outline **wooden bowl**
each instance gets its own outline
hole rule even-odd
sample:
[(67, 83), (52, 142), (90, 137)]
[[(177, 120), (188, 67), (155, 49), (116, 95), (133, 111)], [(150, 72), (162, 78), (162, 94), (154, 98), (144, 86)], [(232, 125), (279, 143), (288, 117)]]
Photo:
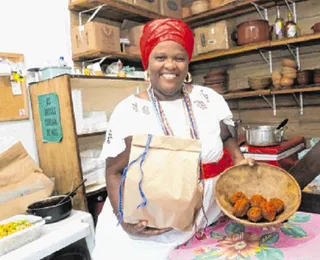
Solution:
[(289, 67), (283, 67), (281, 72), (283, 73), (281, 74), (292, 73), (297, 73), (297, 69)]
[(264, 89), (268, 87), (272, 82), (271, 77), (262, 76), (258, 76), (256, 77), (249, 77), (248, 80), (249, 85), (252, 89), (257, 90)]
[(283, 68), (284, 67), (297, 68), (297, 62), (295, 60), (287, 58), (284, 58), (282, 61)]
[(280, 82), (281, 87), (285, 88), (289, 88), (294, 84), (294, 80), (291, 78), (283, 77)]
[[(222, 173), (216, 183), (215, 190), (215, 194), (218, 205), (227, 216), (237, 222), (248, 226), (261, 227), (273, 226), (283, 222), (288, 219), (298, 210), (301, 202), (301, 190), (299, 185), (293, 177), (283, 169), (268, 164), (260, 163), (256, 163), (254, 166), (244, 165), (233, 166)], [(243, 192), (248, 198), (255, 194), (260, 194), (268, 200), (272, 198), (280, 198), (284, 203), (285, 207), (283, 212), (277, 216), (275, 220), (271, 222), (264, 221), (255, 223), (243, 218), (239, 218), (233, 215), (233, 207), (230, 202), (230, 199), (233, 194), (239, 191)]]

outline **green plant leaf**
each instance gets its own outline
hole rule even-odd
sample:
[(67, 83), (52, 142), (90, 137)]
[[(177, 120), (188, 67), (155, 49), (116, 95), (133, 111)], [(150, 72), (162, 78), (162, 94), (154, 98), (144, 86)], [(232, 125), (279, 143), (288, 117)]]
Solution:
[(193, 257), (192, 260), (207, 260), (216, 259), (220, 258), (222, 254), (219, 249), (215, 248), (212, 248), (211, 250), (206, 253)]
[(210, 235), (211, 238), (217, 239), (220, 240), (218, 239), (222, 239), (226, 236), (225, 235), (217, 232), (211, 232)]
[(275, 243), (278, 242), (279, 238), (279, 233), (277, 232), (273, 232), (275, 233), (265, 234), (262, 236), (261, 236), (260, 240), (260, 244), (263, 245), (270, 245)]
[(235, 233), (239, 234), (240, 233), (245, 232), (245, 226), (241, 224), (237, 223), (232, 223), (228, 224), (225, 228), (225, 230), (226, 234)]
[(281, 230), (285, 235), (296, 238), (304, 238), (308, 237), (308, 235), (301, 227), (297, 226), (287, 223), (281, 227)]
[(303, 223), (307, 222), (311, 220), (311, 215), (309, 214), (305, 214), (297, 213), (295, 214), (289, 218), (289, 222), (294, 222)]
[(260, 260), (284, 260), (284, 255), (282, 251), (279, 249), (271, 246), (269, 247), (261, 247), (259, 252), (256, 253), (255, 257), (259, 259)]

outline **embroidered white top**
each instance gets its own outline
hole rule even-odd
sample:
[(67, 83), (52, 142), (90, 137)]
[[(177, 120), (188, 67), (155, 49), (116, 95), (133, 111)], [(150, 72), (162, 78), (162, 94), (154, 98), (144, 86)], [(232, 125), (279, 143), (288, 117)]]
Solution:
[[(131, 259), (134, 255), (134, 259), (166, 259), (169, 252), (177, 246), (187, 241), (195, 232), (184, 233), (174, 230), (159, 236), (142, 239), (130, 236), (117, 225), (117, 220), (112, 211), (112, 207), (107, 199), (99, 218), (96, 231), (96, 246), (93, 256), (95, 260), (105, 259), (107, 253), (111, 255), (117, 255), (117, 259)], [(152, 105), (150, 101), (132, 95), (127, 98), (118, 104), (111, 116), (105, 142), (100, 157), (104, 159), (110, 157), (115, 157), (125, 150), (125, 145), (124, 138), (138, 134), (143, 134), (164, 135), (162, 129)], [(227, 104), (221, 95), (208, 88), (194, 85), (190, 97), (201, 143), (202, 143), (202, 163), (216, 162), (220, 159), (223, 153), (223, 144), (220, 137), (220, 121), (222, 120), (227, 124), (232, 124), (232, 114)], [(184, 108), (183, 99), (179, 99), (174, 101), (160, 101), (162, 107), (169, 123), (175, 136), (191, 138), (189, 128), (189, 118)], [(205, 180), (205, 185), (203, 206), (210, 224), (218, 219), (220, 212), (214, 198), (214, 187), (216, 178), (213, 178)], [(201, 210), (196, 220), (198, 227), (203, 227), (207, 224)]]

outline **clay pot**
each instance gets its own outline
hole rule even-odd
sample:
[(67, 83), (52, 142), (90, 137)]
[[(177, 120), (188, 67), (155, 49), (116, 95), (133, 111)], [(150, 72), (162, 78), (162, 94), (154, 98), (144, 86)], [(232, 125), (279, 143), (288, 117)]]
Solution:
[(243, 45), (252, 43), (256, 43), (271, 40), (273, 27), (269, 25), (268, 21), (260, 19), (261, 20), (255, 20), (244, 22), (238, 25), (236, 29), (237, 30), (233, 32), (231, 36), (234, 41), (239, 45)]
[(315, 32), (313, 33), (320, 33), (320, 22), (319, 22), (315, 24), (310, 28)]

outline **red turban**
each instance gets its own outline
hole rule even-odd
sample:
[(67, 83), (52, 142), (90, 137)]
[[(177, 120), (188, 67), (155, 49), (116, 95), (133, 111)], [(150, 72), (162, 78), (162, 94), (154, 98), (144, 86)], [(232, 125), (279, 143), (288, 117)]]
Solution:
[(145, 69), (147, 69), (149, 56), (152, 51), (157, 44), (164, 41), (174, 41), (182, 45), (185, 49), (188, 54), (190, 62), (192, 56), (194, 44), (194, 40), (193, 33), (186, 23), (180, 20), (171, 18), (167, 18), (163, 19), (159, 19), (153, 20), (149, 22), (144, 26), (141, 38), (140, 39), (140, 49), (142, 58), (142, 62)]

